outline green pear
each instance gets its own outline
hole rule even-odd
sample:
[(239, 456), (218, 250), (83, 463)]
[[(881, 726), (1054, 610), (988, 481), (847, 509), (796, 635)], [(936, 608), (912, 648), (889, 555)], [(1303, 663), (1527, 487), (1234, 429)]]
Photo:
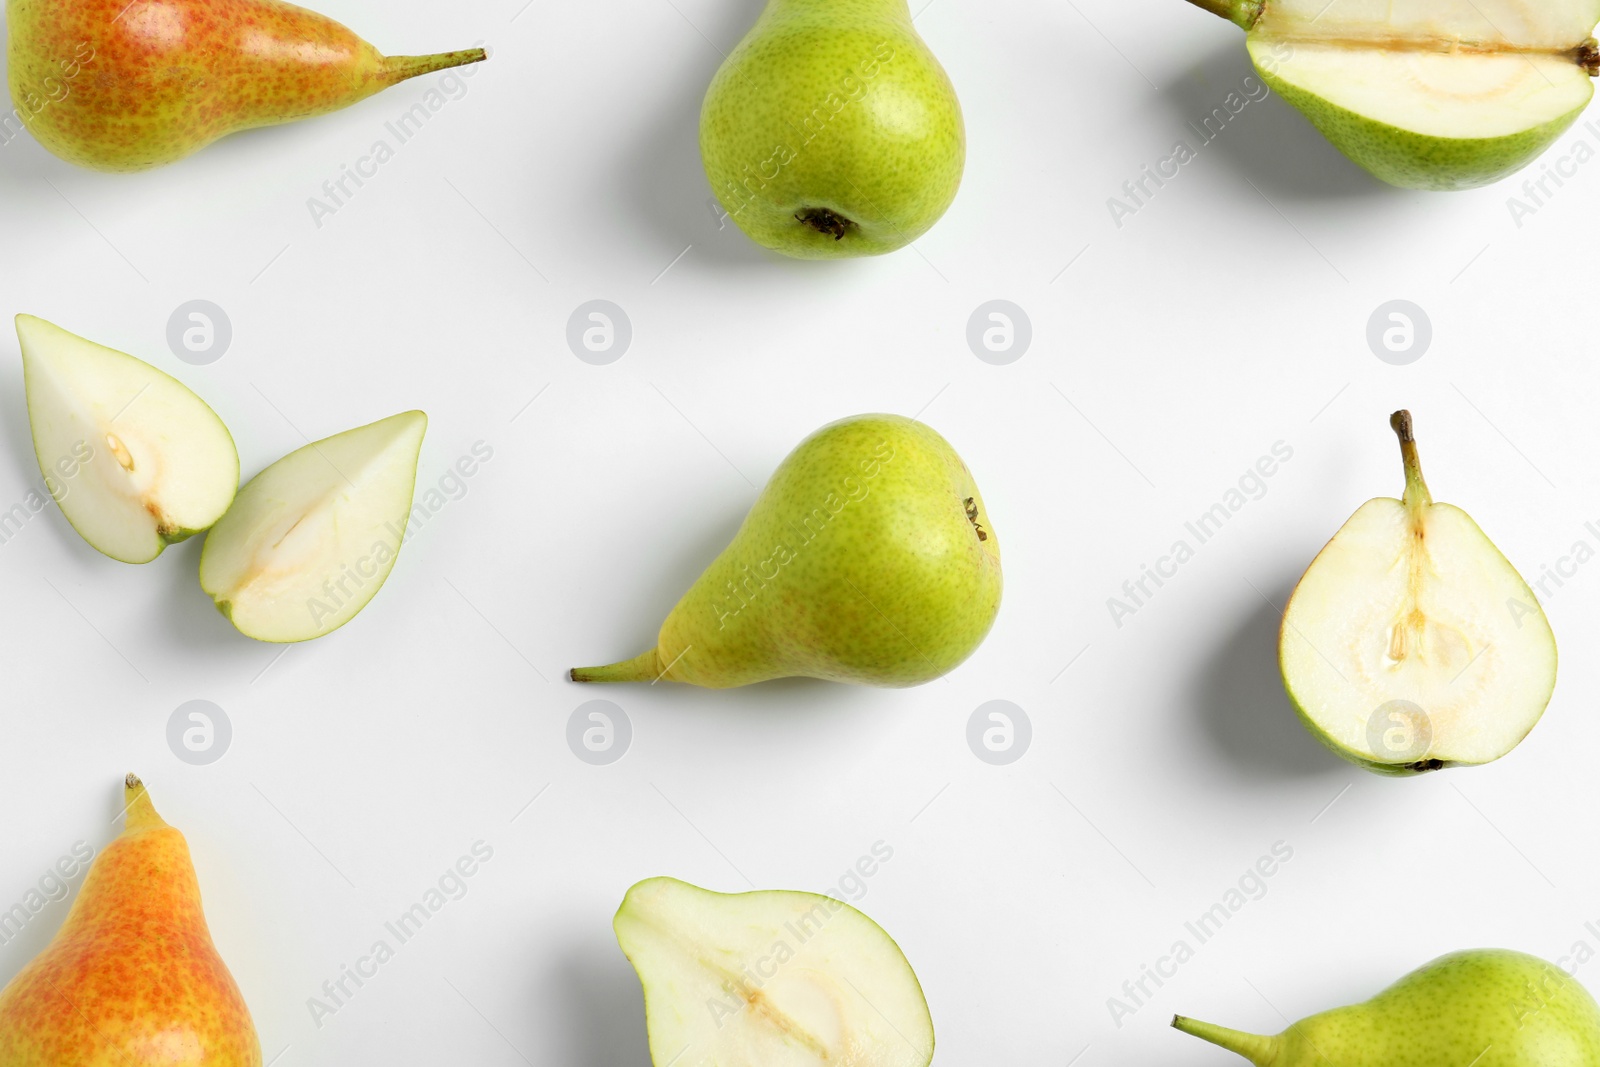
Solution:
[(628, 662), (571, 671), (574, 682), (669, 681), (723, 689), (792, 675), (890, 687), (914, 686), (942, 676), (970, 656), (988, 632), (998, 611), (1002, 585), (999, 546), (971, 473), (948, 443), (925, 424), (897, 415), (862, 415), (828, 425), (802, 442), (777, 469), (731, 543), (679, 602), (662, 626), (655, 647)]
[(140, 171), (177, 161), (234, 132), (301, 120), (345, 108), (410, 78), (487, 58), (482, 48), (424, 56), (387, 57), (335, 20), (279, 0), (7, 0), (9, 86), (15, 110), (0, 125), (0, 144), (11, 138), (13, 117), (24, 123), (46, 149), (71, 163), (106, 171)]
[(671, 878), (652, 878), (631, 888), (615, 917), (614, 930), (643, 987), (651, 1057), (656, 1067), (924, 1067), (932, 1060), (935, 1040), (932, 1023), (920, 984), (902, 951), (883, 929), (859, 911), (836, 898), (803, 892), (714, 893)]
[(1310, 1016), (1273, 1037), (1243, 1033), (1179, 1016), (1172, 1026), (1241, 1055), (1258, 1067), (1565, 1067), (1600, 1066), (1600, 1009), (1584, 987), (1561, 969), (1536, 957), (1506, 950), (1482, 949), (1444, 955), (1407, 975), (1367, 1002)]
[(1399, 439), (1407, 479), (1403, 499), (1377, 498), (1361, 506), (1312, 562), (1285, 608), (1280, 637), (1280, 666), (1289, 698), (1309, 730), (1335, 753), (1369, 770), (1390, 775), (1414, 774), (1450, 766), (1488, 763), (1510, 752), (1538, 722), (1554, 690), (1557, 665), (1555, 638), (1535, 596), (1514, 568), (1462, 509), (1433, 501), (1422, 474), (1410, 413), (1402, 410), (1390, 418)]
[(212, 526), (227, 510), (239, 486), (239, 457), (230, 433), (215, 412), (184, 384), (137, 358), (94, 343), (34, 316), (18, 315), (16, 321), (23, 362), (28, 410), (35, 452), (46, 486), (70, 523), (92, 547), (118, 561), (140, 564), (156, 559), (166, 547)]
[(762, 15), (716, 73), (701, 108), (701, 157), (711, 186), (729, 216), (758, 244), (793, 257), (815, 259), (875, 255), (899, 249), (923, 234), (942, 216), (955, 197), (964, 168), (965, 136), (959, 103), (946, 74), (914, 28), (906, 0), (770, 0)]
[(1600, 19), (1600, 0), (1191, 0), (1245, 28), (1250, 58), (1269, 86), (1300, 111), (1344, 154), (1380, 179), (1396, 186), (1433, 190), (1469, 189), (1496, 182), (1530, 164), (1572, 125), (1593, 96), (1592, 78), (1600, 71), (1600, 51), (1591, 35)]
[(249, 482), (207, 537), (200, 563), (200, 584), (240, 632), (263, 642), (292, 643), (324, 636), (350, 621), (370, 602), (389, 576), (405, 541), (427, 416), (413, 410), (309, 444), (274, 463)]

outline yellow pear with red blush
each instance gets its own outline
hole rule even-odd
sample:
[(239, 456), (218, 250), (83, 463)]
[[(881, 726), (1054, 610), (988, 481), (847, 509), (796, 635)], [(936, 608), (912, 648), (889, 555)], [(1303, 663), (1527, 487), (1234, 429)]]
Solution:
[(7, 1067), (261, 1067), (261, 1048), (247, 1007), (235, 982), (213, 944), (202, 909), (198, 882), (185, 838), (158, 815), (142, 782), (131, 774), (125, 780), (126, 827), (93, 863), (77, 898), (54, 941), (0, 992), (0, 1065)]

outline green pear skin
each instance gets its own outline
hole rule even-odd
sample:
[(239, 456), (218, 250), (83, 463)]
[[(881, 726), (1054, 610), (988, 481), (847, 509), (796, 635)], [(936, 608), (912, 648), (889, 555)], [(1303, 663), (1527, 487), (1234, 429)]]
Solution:
[(702, 106), (700, 140), (703, 164), (714, 193), (735, 223), (758, 244), (795, 258), (816, 259), (876, 255), (904, 247), (928, 230), (953, 203), (966, 161), (961, 108), (946, 73), (915, 30), (906, 0), (771, 0), (762, 15), (714, 76)]
[(965, 660), (982, 642), (997, 615), (1002, 588), (999, 544), (971, 473), (945, 439), (923, 423), (895, 415), (863, 415), (836, 422), (812, 434), (782, 461), (733, 540), (680, 601), (660, 629), (656, 647), (632, 660), (605, 667), (575, 669), (570, 678), (579, 682), (674, 681), (712, 688), (728, 688), (793, 675), (885, 687), (910, 687), (940, 677)]
[(1296, 87), (1274, 74), (1268, 66), (1258, 64), (1258, 72), (1269, 87), (1303, 114), (1321, 134), (1353, 162), (1387, 184), (1401, 188), (1434, 191), (1468, 190), (1493, 184), (1521, 170), (1544, 154), (1579, 119), (1587, 103), (1551, 121), (1514, 134), (1495, 137), (1448, 139), (1417, 134), (1371, 119)]
[(1257, 1067), (1588, 1067), (1600, 1066), (1600, 1009), (1585, 988), (1563, 970), (1536, 957), (1508, 950), (1480, 949), (1445, 955), (1410, 973), (1367, 1002), (1311, 1016), (1270, 1037), (1244, 1033), (1177, 1016), (1172, 1026), (1243, 1056)]

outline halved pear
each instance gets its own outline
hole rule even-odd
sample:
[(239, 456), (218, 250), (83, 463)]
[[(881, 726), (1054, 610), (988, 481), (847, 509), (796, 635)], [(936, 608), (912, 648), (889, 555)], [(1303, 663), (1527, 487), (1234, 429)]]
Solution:
[(44, 320), (28, 315), (16, 316), (34, 449), (47, 487), (69, 522), (92, 547), (112, 558), (135, 565), (152, 561), (169, 545), (211, 527), (228, 508), (239, 486), (239, 459), (232, 436), (215, 412), (186, 386), (146, 362), (79, 337)]
[(1401, 187), (1442, 190), (1474, 188), (1500, 180), (1536, 159), (1574, 122), (1593, 96), (1592, 77), (1600, 72), (1600, 53), (1592, 36), (1600, 17), (1600, 0), (1192, 0), (1199, 6), (1228, 18), (1247, 30), (1250, 57), (1268, 85), (1304, 114), (1340, 151), (1382, 180)]
[(1488, 763), (1510, 752), (1536, 725), (1552, 695), (1558, 666), (1555, 639), (1537, 599), (1515, 569), (1462, 509), (1433, 501), (1422, 476), (1409, 412), (1396, 412), (1390, 420), (1400, 440), (1407, 481), (1403, 499), (1377, 498), (1359, 508), (1309, 566), (1285, 609), (1280, 639), (1280, 665), (1289, 697), (1310, 731), (1334, 752), (1367, 769), (1397, 776), (1457, 765)]
[(907, 960), (890, 936), (858, 910), (835, 898), (802, 892), (768, 891), (722, 895), (663, 876), (638, 883), (628, 893), (613, 922), (617, 938), (643, 985), (651, 1055), (656, 1067), (925, 1067), (932, 1059), (935, 1036), (923, 992)]
[(234, 505), (208, 535), (200, 562), (200, 584), (240, 632), (264, 642), (291, 643), (323, 636), (348, 622), (371, 600), (391, 572), (404, 541), (427, 418), (422, 411), (410, 411), (302, 447), (261, 472), (240, 491)]

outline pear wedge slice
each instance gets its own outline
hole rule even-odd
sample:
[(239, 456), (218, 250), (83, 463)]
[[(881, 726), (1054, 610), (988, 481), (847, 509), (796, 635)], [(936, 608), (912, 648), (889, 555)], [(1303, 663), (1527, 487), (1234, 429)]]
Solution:
[(200, 584), (240, 632), (264, 642), (291, 643), (322, 637), (348, 622), (372, 599), (390, 574), (402, 546), (413, 499), (418, 460), (427, 425), (425, 413), (413, 410), (305, 446), (268, 467), (246, 485), (229, 511), (208, 535), (200, 563)]
[(107, 556), (133, 565), (151, 562), (168, 546), (210, 527), (227, 511), (239, 485), (239, 458), (232, 437), (216, 413), (188, 387), (146, 362), (87, 340), (32, 315), (17, 315), (16, 323), (22, 356), (33, 445), (47, 488), (69, 522), (90, 545)]

